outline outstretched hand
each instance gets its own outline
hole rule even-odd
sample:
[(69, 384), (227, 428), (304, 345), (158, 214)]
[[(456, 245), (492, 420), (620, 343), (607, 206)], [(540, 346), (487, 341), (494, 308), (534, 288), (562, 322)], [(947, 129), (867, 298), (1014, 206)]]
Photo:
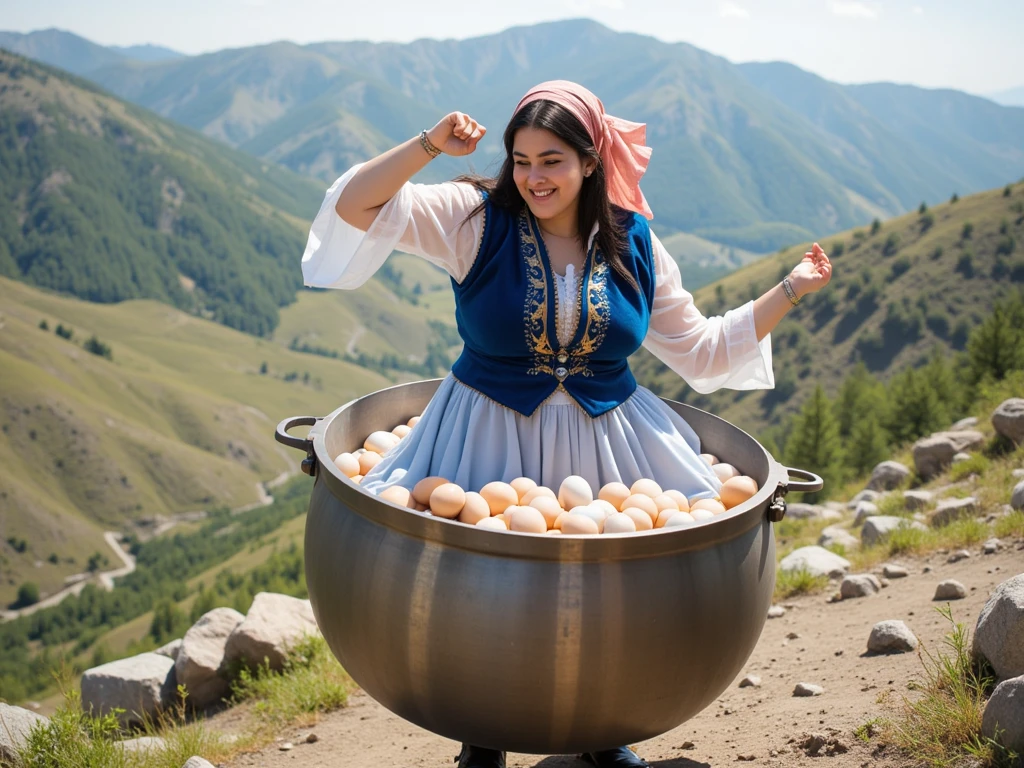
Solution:
[(446, 116), (427, 132), (427, 136), (431, 143), (447, 155), (456, 156), (464, 156), (472, 153), (480, 140), (486, 133), (486, 128), (466, 114), (461, 112), (452, 112)]
[(799, 297), (818, 291), (829, 283), (832, 272), (832, 267), (828, 257), (818, 243), (814, 243), (811, 251), (806, 253), (801, 261), (791, 272), (789, 277), (795, 291)]

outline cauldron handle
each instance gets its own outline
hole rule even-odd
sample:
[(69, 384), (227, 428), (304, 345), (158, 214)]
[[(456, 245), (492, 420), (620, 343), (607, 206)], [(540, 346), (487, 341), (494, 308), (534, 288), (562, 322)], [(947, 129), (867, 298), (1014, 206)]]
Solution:
[(288, 434), (288, 430), (298, 426), (313, 426), (323, 417), (301, 416), (283, 419), (277, 426), (275, 433), (275, 439), (281, 444), (306, 452), (306, 457), (301, 463), (301, 468), (303, 472), (311, 476), (316, 476), (316, 462), (312, 440), (292, 436)]
[[(786, 512), (785, 496), (789, 491), (806, 492), (812, 492), (822, 490), (824, 483), (820, 476), (806, 470), (795, 468), (783, 467), (787, 477), (787, 482), (779, 484), (768, 508), (768, 517), (771, 522), (781, 522)], [(788, 479), (792, 474), (806, 479), (805, 481), (795, 481)]]

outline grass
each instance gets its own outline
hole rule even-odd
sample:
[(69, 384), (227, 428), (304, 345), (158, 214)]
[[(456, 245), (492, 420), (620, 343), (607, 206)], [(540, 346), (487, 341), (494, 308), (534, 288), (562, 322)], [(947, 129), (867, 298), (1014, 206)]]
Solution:
[(919, 652), (924, 670), (923, 677), (910, 685), (914, 695), (902, 697), (897, 715), (883, 724), (882, 739), (896, 746), (910, 757), (915, 763), (933, 768), (951, 768), (969, 761), (981, 768), (999, 768), (1010, 765), (1016, 756), (980, 733), (986, 697), (994, 683), (989, 670), (978, 665), (971, 659), (969, 635), (965, 625), (954, 621), (949, 606), (935, 609), (953, 626), (944, 641), (945, 649), (933, 654), (923, 647)]
[(801, 569), (793, 571), (777, 571), (774, 595), (776, 601), (803, 594), (810, 594), (822, 591), (828, 587), (830, 579), (826, 576), (815, 576), (805, 569)]
[(982, 475), (989, 469), (991, 462), (983, 454), (974, 454), (968, 459), (952, 465), (948, 473), (949, 480), (953, 482), (957, 482), (973, 474), (978, 475)]
[(1015, 510), (1010, 514), (999, 518), (994, 522), (993, 531), (995, 536), (1002, 539), (1007, 538), (1024, 538), (1024, 510)]

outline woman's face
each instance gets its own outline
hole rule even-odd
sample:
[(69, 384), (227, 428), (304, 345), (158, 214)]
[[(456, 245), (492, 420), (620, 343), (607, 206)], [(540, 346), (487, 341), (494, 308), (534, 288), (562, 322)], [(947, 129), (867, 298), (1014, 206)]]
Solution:
[(581, 158), (575, 149), (548, 130), (525, 127), (516, 132), (513, 143), (513, 157), (514, 165), (513, 178), (520, 193), (534, 215), (539, 219), (551, 223), (561, 222), (575, 228), (577, 213), (577, 199), (585, 176), (592, 172), (596, 163), (592, 158)]

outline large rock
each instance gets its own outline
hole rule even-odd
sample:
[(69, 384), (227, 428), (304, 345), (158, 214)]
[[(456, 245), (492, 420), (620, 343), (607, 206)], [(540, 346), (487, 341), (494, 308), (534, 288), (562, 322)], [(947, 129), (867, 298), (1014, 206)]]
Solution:
[(795, 502), (793, 503), (787, 503), (786, 516), (795, 519), (837, 519), (842, 517), (841, 513), (824, 506)]
[(881, 583), (877, 577), (872, 574), (857, 574), (855, 575), (849, 575), (844, 578), (840, 586), (840, 595), (842, 599), (847, 599), (871, 596), (877, 594), (882, 588)]
[(975, 516), (978, 512), (978, 502), (973, 496), (965, 498), (950, 498), (942, 499), (937, 502), (935, 511), (931, 519), (932, 527), (943, 527), (956, 520), (961, 518)]
[(875, 503), (884, 495), (880, 492), (865, 488), (856, 494), (847, 504), (847, 508), (851, 509), (855, 509), (858, 503), (862, 501), (867, 501)]
[(823, 529), (817, 543), (819, 547), (830, 548), (840, 545), (844, 550), (851, 550), (860, 547), (860, 540), (846, 529), (839, 526), (829, 526)]
[(905, 465), (894, 461), (884, 461), (876, 465), (867, 484), (867, 490), (880, 491), (891, 490), (896, 488), (910, 476), (910, 470)]
[(988, 660), (1000, 680), (1024, 675), (1024, 574), (1019, 574), (997, 586), (980, 612), (975, 630), (973, 642), (973, 653)]
[(1021, 482), (1017, 483), (1012, 492), (1010, 506), (1016, 510), (1024, 510), (1024, 479)]
[(968, 429), (963, 429), (959, 430), (951, 430), (937, 433), (933, 436), (947, 437), (953, 442), (957, 452), (961, 452), (970, 451), (982, 447), (985, 441), (985, 437), (980, 431)]
[(24, 749), (27, 745), (29, 735), (33, 727), (37, 724), (46, 725), (48, 719), (34, 712), (18, 707), (0, 703), (0, 764), (6, 764), (17, 765), (20, 750)]
[(849, 561), (819, 546), (807, 546), (795, 550), (784, 558), (779, 565), (780, 570), (784, 572), (794, 572), (804, 570), (814, 576), (842, 577), (850, 567)]
[(245, 618), (240, 612), (228, 607), (218, 607), (204, 614), (185, 634), (175, 662), (175, 667), (178, 683), (184, 685), (188, 693), (188, 703), (197, 708), (204, 708), (219, 700), (229, 692), (230, 686), (224, 671), (225, 648), (229, 637)]
[(176, 660), (182, 646), (182, 638), (177, 638), (154, 650), (153, 652), (167, 657)]
[(967, 591), (963, 584), (956, 580), (950, 579), (941, 582), (937, 585), (933, 600), (943, 600), (945, 601), (962, 599), (966, 597)]
[(860, 501), (855, 508), (855, 516), (854, 525), (859, 527), (869, 517), (877, 515), (879, 512), (877, 505), (872, 502), (866, 501)]
[(864, 521), (864, 525), (861, 532), (861, 539), (864, 546), (869, 547), (888, 538), (893, 531), (904, 527), (918, 530), (926, 531), (927, 527), (918, 521), (896, 516), (873, 516)]
[(319, 633), (309, 600), (304, 600), (284, 595), (266, 592), (257, 594), (243, 622), (232, 632), (227, 642), (225, 657), (228, 662), (239, 660), (251, 666), (258, 666), (266, 659), (272, 669), (279, 669), (283, 666), (288, 650), (305, 635)]
[(916, 511), (925, 509), (931, 505), (934, 499), (933, 493), (923, 490), (907, 490), (903, 492), (904, 506), (908, 511)]
[(998, 741), (1008, 748), (1020, 754), (1024, 754), (1024, 675), (1002, 681), (995, 689), (985, 707), (982, 723), (982, 735), (994, 739), (998, 736)]
[(160, 710), (174, 703), (176, 691), (175, 661), (163, 655), (150, 652), (112, 662), (87, 670), (81, 680), (82, 708), (87, 712), (91, 709), (96, 714), (103, 714), (119, 707), (125, 711), (119, 716), (121, 724), (142, 723), (144, 718), (156, 718)]
[(1019, 445), (1024, 442), (1024, 398), (1011, 398), (1002, 402), (992, 414), (991, 419), (995, 431)]
[(903, 621), (895, 620), (888, 620), (877, 623), (873, 628), (869, 636), (867, 647), (869, 652), (876, 653), (901, 653), (916, 650), (919, 641)]
[(941, 433), (920, 439), (912, 447), (913, 458), (918, 475), (925, 481), (932, 479), (939, 474), (946, 468), (951, 465), (953, 457), (959, 450), (953, 440)]
[(952, 425), (950, 429), (952, 431), (966, 430), (977, 426), (978, 422), (977, 418), (972, 416), (961, 419)]

